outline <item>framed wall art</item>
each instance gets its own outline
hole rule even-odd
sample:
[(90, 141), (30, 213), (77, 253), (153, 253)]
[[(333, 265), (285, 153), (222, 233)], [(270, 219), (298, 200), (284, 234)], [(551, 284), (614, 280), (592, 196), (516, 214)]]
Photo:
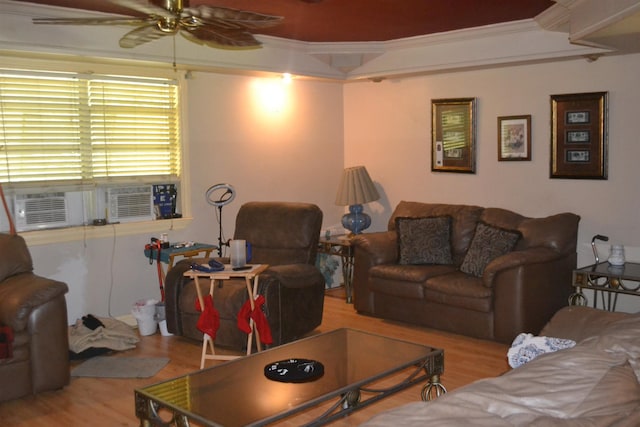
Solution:
[(551, 154), (550, 177), (555, 178), (588, 179), (607, 179), (608, 161), (607, 157), (608, 145), (607, 124), (608, 104), (608, 92), (603, 92), (555, 95), (551, 95), (551, 117), (552, 121), (551, 138)]
[(519, 116), (510, 116), (498, 117), (498, 161), (524, 161), (531, 160), (531, 115), (523, 115)]
[(459, 98), (455, 99), (432, 99), (432, 171), (475, 173), (475, 144), (476, 122), (476, 98)]

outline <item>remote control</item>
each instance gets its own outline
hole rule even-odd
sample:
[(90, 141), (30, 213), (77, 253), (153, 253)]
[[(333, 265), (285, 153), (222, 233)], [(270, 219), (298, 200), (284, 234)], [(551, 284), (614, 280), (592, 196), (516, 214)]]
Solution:
[(232, 269), (233, 271), (237, 271), (248, 270), (252, 268), (252, 266), (246, 265), (248, 266), (237, 267), (233, 267)]

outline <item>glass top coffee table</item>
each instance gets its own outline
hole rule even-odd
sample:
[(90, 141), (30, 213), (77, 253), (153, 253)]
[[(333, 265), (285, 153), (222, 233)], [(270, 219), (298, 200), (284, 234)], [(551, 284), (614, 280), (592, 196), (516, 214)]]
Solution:
[[(425, 401), (446, 391), (438, 379), (444, 371), (444, 350), (346, 328), (310, 337), (153, 385), (135, 390), (136, 415), (141, 421), (141, 426), (153, 426), (169, 422), (181, 427), (190, 425), (190, 421), (202, 426), (259, 426), (271, 424), (317, 406), (326, 404), (327, 410), (305, 425), (322, 425), (339, 418), (417, 383), (424, 383), (421, 396)], [(277, 361), (306, 359), (320, 362), (325, 371), (322, 376), (311, 381), (293, 383), (270, 380), (265, 375), (265, 368)], [(389, 379), (394, 381), (387, 385)]]

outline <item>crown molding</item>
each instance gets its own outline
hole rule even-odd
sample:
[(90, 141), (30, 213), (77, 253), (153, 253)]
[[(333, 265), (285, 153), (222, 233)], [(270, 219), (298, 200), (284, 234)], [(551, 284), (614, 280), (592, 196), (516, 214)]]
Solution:
[(570, 41), (575, 44), (597, 47), (620, 53), (632, 53), (640, 51), (640, 1), (636, 0), (556, 0), (557, 4), (543, 12), (535, 18), (537, 23), (544, 29), (552, 31), (561, 31), (567, 33)]
[[(571, 18), (571, 37), (578, 39), (587, 37), (591, 34), (613, 26), (624, 19), (640, 12), (640, 1), (636, 0), (583, 0), (572, 9)], [(635, 30), (640, 31), (640, 29)]]
[(539, 14), (534, 18), (538, 25), (542, 28), (549, 31), (559, 31), (567, 33), (569, 32), (570, 10), (571, 5), (582, 0), (557, 0), (555, 5), (552, 6)]

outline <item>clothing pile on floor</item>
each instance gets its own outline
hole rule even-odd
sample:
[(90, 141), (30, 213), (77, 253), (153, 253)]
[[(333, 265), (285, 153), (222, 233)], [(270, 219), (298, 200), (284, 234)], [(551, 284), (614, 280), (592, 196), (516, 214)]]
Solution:
[(111, 318), (99, 317), (89, 314), (77, 320), (75, 324), (69, 327), (69, 346), (71, 359), (83, 359), (107, 353), (113, 351), (121, 351), (135, 348), (139, 340), (138, 334), (132, 327), (121, 321)]

